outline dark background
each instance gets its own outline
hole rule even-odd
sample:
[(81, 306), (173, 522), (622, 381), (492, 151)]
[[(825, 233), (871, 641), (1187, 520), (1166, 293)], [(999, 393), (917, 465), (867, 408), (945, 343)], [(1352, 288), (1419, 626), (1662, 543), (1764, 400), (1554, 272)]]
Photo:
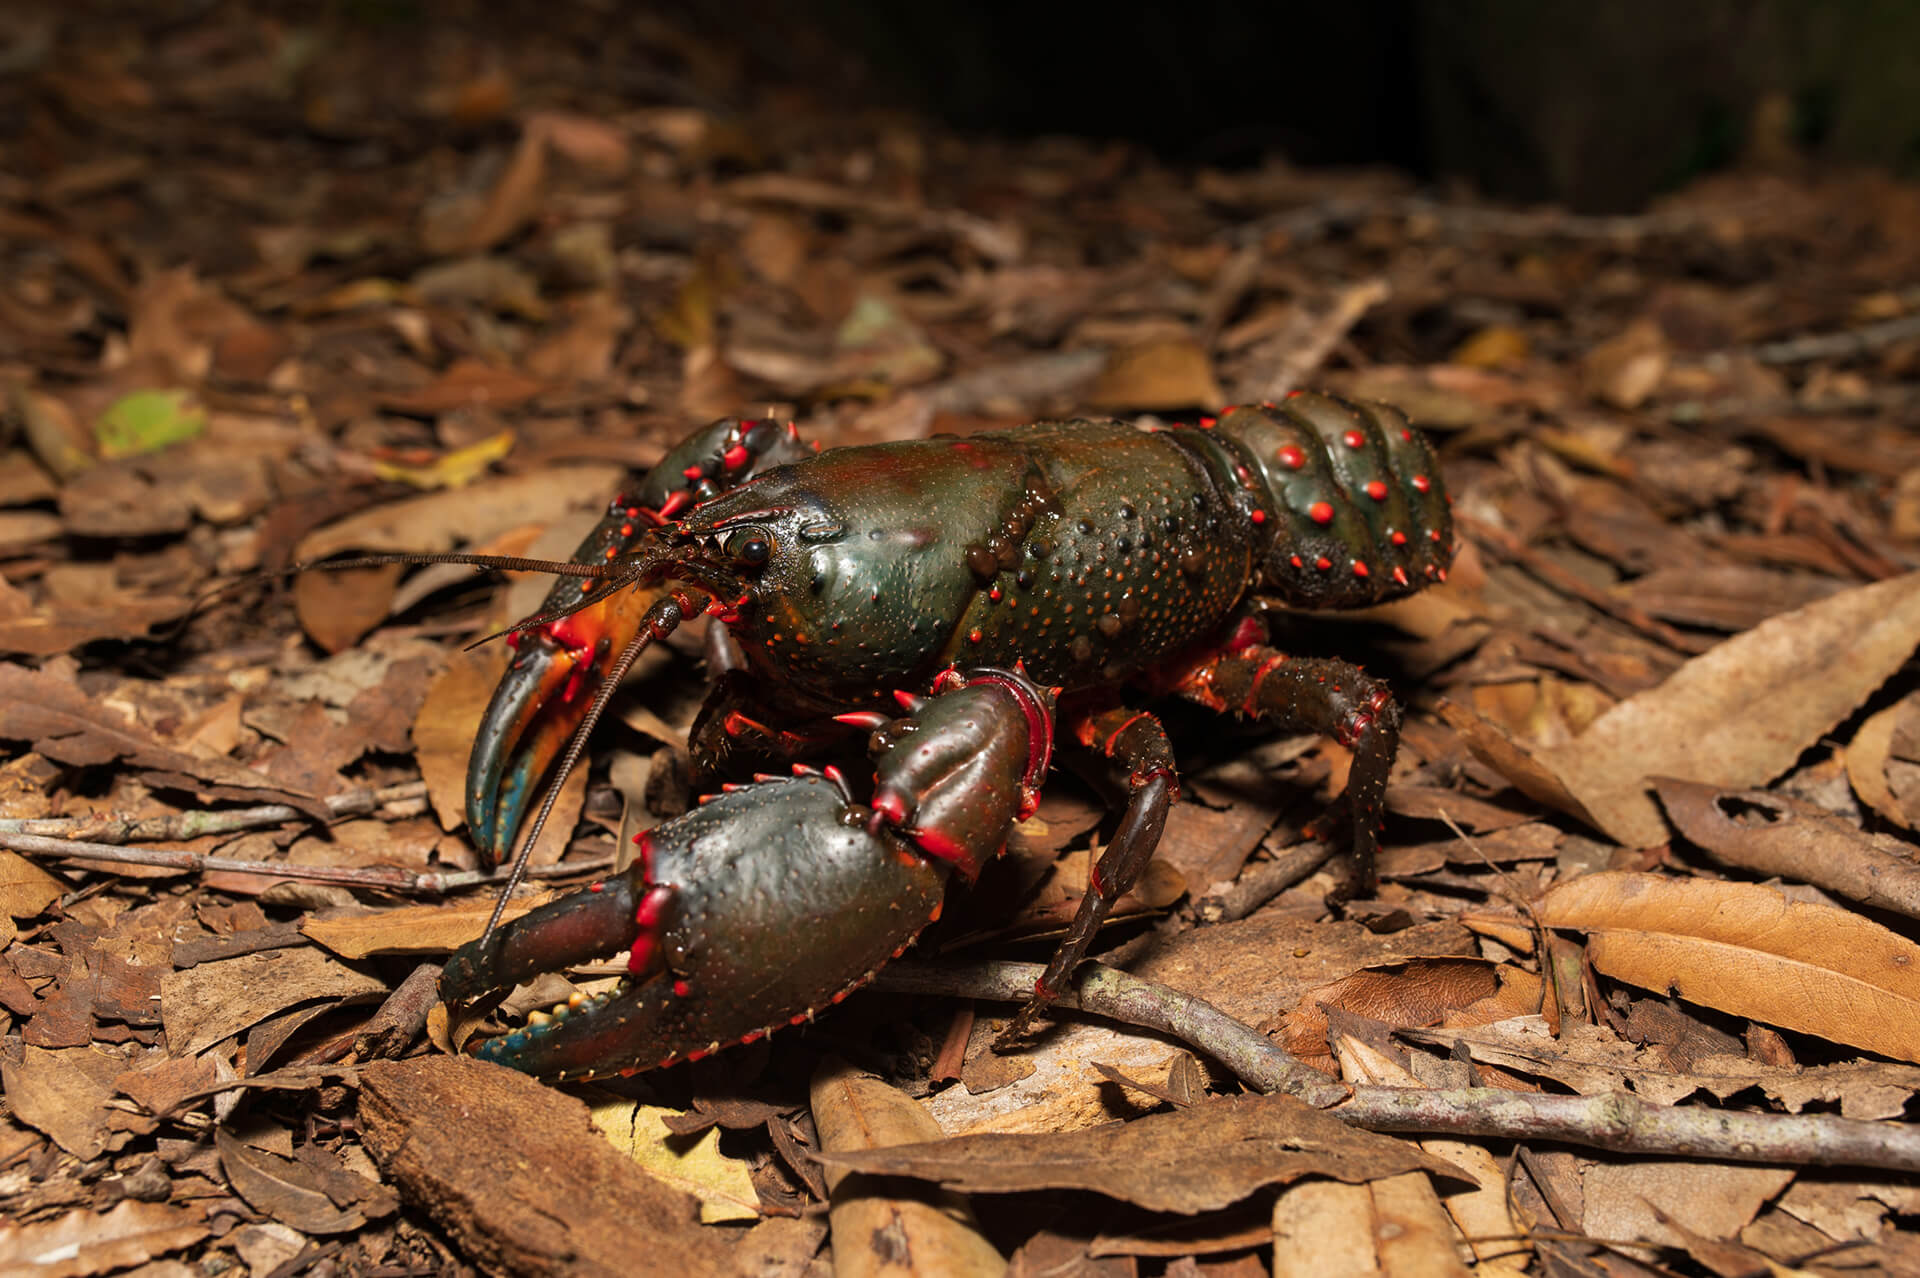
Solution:
[[(1060, 133), (1136, 140), (1174, 161), (1219, 165), (1252, 164), (1275, 152), (1301, 164), (1389, 163), (1429, 179), (1463, 179), (1484, 195), (1561, 202), (1587, 212), (1632, 211), (1658, 192), (1737, 161), (1780, 163), (1791, 156), (1920, 172), (1920, 5), (1908, 0), (1616, 0), (1579, 4), (1551, 0), (1342, 0), (1320, 3), (1235, 3), (1225, 0), (1090, 5), (996, 0), (829, 0), (812, 6), (700, 5), (684, 10), (687, 20), (736, 39), (776, 73), (835, 79), (868, 102), (906, 106), (960, 128), (1013, 134)], [(835, 45), (844, 62), (812, 61)]]

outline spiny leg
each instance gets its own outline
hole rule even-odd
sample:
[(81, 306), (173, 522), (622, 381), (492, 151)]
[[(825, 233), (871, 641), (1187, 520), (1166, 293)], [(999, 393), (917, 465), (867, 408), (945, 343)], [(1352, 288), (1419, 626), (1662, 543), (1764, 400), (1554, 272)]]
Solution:
[(1216, 711), (1235, 712), (1275, 723), (1280, 729), (1327, 733), (1354, 753), (1348, 783), (1340, 803), (1353, 821), (1348, 880), (1328, 896), (1333, 908), (1356, 896), (1371, 894), (1375, 886), (1375, 860), (1388, 776), (1397, 748), (1401, 714), (1387, 686), (1348, 663), (1334, 659), (1290, 657), (1260, 643), (1213, 657), (1188, 671), (1172, 690)]
[(1027, 1036), (1036, 1017), (1056, 998), (1086, 954), (1114, 903), (1137, 883), (1156, 850), (1178, 790), (1171, 748), (1161, 723), (1150, 713), (1122, 707), (1088, 715), (1069, 725), (1069, 733), (1083, 745), (1114, 760), (1128, 772), (1129, 799), (1112, 840), (1089, 872), (1089, 883), (1072, 923), (1035, 986), (1034, 996), (999, 1037), (995, 1046), (1008, 1047)]

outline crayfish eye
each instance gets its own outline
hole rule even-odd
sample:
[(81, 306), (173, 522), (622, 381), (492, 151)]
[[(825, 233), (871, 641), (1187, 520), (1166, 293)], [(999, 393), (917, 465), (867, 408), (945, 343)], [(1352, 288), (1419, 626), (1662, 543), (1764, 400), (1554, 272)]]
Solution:
[(726, 553), (736, 561), (747, 566), (757, 566), (765, 564), (771, 557), (773, 549), (771, 540), (761, 531), (743, 530), (728, 538), (724, 548)]

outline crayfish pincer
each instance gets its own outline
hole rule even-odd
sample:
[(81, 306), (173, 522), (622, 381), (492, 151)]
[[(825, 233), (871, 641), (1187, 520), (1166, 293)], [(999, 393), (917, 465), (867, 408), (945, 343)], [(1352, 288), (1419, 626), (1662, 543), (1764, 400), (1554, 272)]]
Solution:
[(1173, 754), (1158, 720), (1127, 702), (1127, 691), (1175, 695), (1287, 729), (1329, 733), (1354, 752), (1342, 809), (1351, 836), (1341, 897), (1368, 891), (1400, 715), (1387, 686), (1341, 660), (1291, 657), (1268, 646), (1263, 609), (1372, 606), (1443, 580), (1452, 552), (1451, 516), (1431, 449), (1396, 408), (1298, 392), (1280, 403), (1238, 407), (1196, 425), (1147, 430), (1112, 420), (1044, 422), (1006, 432), (807, 452), (789, 425), (727, 419), (693, 435), (616, 504), (576, 557), (594, 580), (565, 582), (516, 636), (517, 654), (482, 723), (469, 767), (468, 819), (483, 858), (511, 847), (534, 788), (564, 747), (569, 768), (613, 685), (641, 649), (705, 612), (728, 640), (710, 646), (717, 679), (689, 738), (699, 788), (871, 750), (873, 779), (759, 780), (659, 829), (626, 885), (561, 901), (456, 954), (444, 987), (459, 996), (613, 948), (630, 948), (641, 980), (607, 1001), (482, 1051), (541, 1074), (653, 1065), (714, 1049), (811, 1013), (905, 944), (933, 914), (947, 870), (972, 876), (1031, 802), (1055, 736), (1112, 762), (1128, 780), (1129, 798), (1072, 926), (1009, 1034), (1021, 1035), (1087, 951), (1098, 925), (1149, 862), (1178, 789)]

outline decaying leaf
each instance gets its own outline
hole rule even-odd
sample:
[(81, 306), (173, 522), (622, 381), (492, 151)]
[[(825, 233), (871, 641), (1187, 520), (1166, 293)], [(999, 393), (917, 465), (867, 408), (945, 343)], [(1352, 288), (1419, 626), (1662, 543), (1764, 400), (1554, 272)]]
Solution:
[(1550, 890), (1537, 908), (1545, 926), (1585, 931), (1592, 965), (1608, 975), (1648, 989), (1670, 991), (1705, 1006), (1910, 1061), (1920, 1061), (1920, 946), (1861, 916), (1825, 905), (1789, 901), (1778, 889), (1752, 884), (1664, 878), (1650, 874), (1602, 873), (1577, 878)]
[(1156, 1211), (1195, 1212), (1220, 1209), (1267, 1185), (1287, 1183), (1302, 1176), (1319, 1175), (1355, 1183), (1418, 1169), (1445, 1176), (1458, 1175), (1457, 1169), (1401, 1141), (1354, 1129), (1290, 1097), (1216, 1098), (1173, 1113), (1152, 1114), (1120, 1126), (1049, 1136), (982, 1135), (824, 1156), (830, 1166), (872, 1174), (907, 1176), (929, 1180), (966, 1192), (1017, 1192), (1044, 1189), (1078, 1189), (1101, 1193)]
[(609, 1095), (591, 1100), (589, 1110), (594, 1126), (618, 1149), (665, 1183), (693, 1195), (700, 1203), (700, 1219), (705, 1223), (757, 1220), (761, 1212), (746, 1162), (724, 1156), (719, 1149), (720, 1127), (710, 1127), (694, 1136), (676, 1136), (661, 1122), (665, 1117), (678, 1115), (680, 1111)]
[(0, 1223), (0, 1270), (39, 1278), (75, 1278), (127, 1269), (196, 1243), (210, 1232), (199, 1206), (185, 1207), (126, 1199), (103, 1213), (80, 1208), (50, 1220), (30, 1224)]
[[(1852, 589), (1767, 621), (1691, 660), (1659, 686), (1625, 700), (1594, 722), (1573, 743), (1526, 752), (1482, 738), (1473, 743), (1484, 759), (1532, 796), (1574, 814), (1627, 846), (1647, 846), (1664, 840), (1667, 830), (1647, 790), (1650, 776), (1669, 776), (1727, 788), (1761, 784), (1787, 769), (1805, 748), (1866, 699), (1920, 645), (1920, 573)], [(1532, 764), (1518, 767), (1515, 754), (1529, 755)], [(1530, 774), (1544, 768), (1546, 780)]]
[(859, 1073), (842, 1061), (829, 1059), (815, 1072), (810, 1091), (814, 1120), (821, 1139), (831, 1203), (830, 1216), (836, 1272), (860, 1278), (898, 1272), (988, 1276), (1004, 1273), (1005, 1261), (981, 1233), (966, 1202), (956, 1196), (932, 1191), (909, 1193), (896, 1184), (870, 1181), (849, 1173), (858, 1169), (833, 1161), (833, 1156), (860, 1157), (860, 1151), (885, 1147), (928, 1148), (916, 1142), (938, 1141), (939, 1128), (921, 1105), (873, 1076)]

